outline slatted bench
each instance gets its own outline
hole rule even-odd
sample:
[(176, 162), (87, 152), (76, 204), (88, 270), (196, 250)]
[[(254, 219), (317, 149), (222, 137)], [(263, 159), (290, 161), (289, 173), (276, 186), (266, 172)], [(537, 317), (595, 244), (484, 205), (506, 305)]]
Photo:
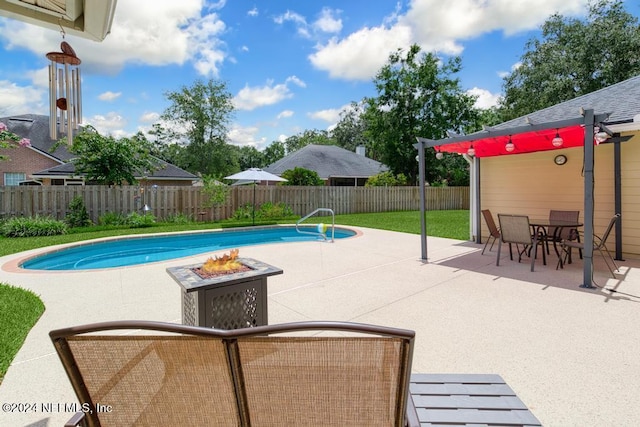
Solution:
[(409, 404), (413, 403), (415, 410), (408, 413), (417, 415), (417, 420), (409, 420), (410, 425), (430, 426), (443, 425), (477, 426), (482, 425), (521, 426), (542, 426), (540, 422), (499, 375), (491, 374), (413, 374), (411, 378), (410, 387), (411, 398)]

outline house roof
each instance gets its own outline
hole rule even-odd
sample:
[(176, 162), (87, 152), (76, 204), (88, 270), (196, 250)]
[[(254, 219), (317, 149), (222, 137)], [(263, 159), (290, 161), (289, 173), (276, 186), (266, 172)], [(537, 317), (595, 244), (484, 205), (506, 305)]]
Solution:
[[(616, 124), (633, 123), (635, 117), (640, 115), (640, 74), (637, 76), (604, 88), (529, 114), (497, 125), (492, 129), (505, 129), (535, 123), (553, 122), (559, 120), (576, 118), (580, 116), (580, 109), (593, 109), (595, 113), (610, 114), (605, 123)], [(636, 120), (635, 130), (640, 130), (640, 116)]]
[[(62, 164), (31, 174), (38, 178), (51, 177), (75, 176), (75, 166), (70, 162), (75, 156), (68, 151), (65, 144), (61, 144), (53, 151), (53, 146), (58, 142), (49, 137), (49, 116), (29, 114), (0, 118), (0, 122), (5, 123), (10, 131), (21, 137), (30, 139), (31, 143), (30, 148), (40, 153), (57, 161)], [(174, 165), (168, 163), (160, 159), (157, 159), (159, 168), (152, 174), (148, 177), (158, 180), (160, 179), (173, 180), (198, 180), (197, 176), (186, 171)]]
[[(584, 144), (584, 128), (577, 122), (580, 118), (583, 110), (593, 110), (595, 115), (605, 117), (596, 124), (607, 127), (612, 133), (640, 130), (640, 75), (599, 90), (494, 126), (484, 131), (435, 141), (425, 140), (427, 145), (443, 152), (466, 153), (473, 146), (476, 157), (515, 154), (581, 146)], [(557, 133), (564, 141), (561, 147), (554, 147), (551, 143)], [(511, 139), (516, 148), (511, 152), (506, 151), (506, 145)]]
[[(197, 176), (164, 161), (160, 159), (156, 159), (159, 168), (150, 175), (146, 175), (140, 174), (135, 177), (139, 180), (146, 178), (151, 178), (155, 180), (182, 180), (193, 181), (199, 179)], [(32, 174), (33, 178), (42, 178), (71, 177), (76, 176), (74, 163), (69, 162), (40, 171)]]
[(65, 148), (67, 147), (63, 144), (53, 151), (53, 146), (57, 141), (49, 138), (49, 116), (30, 114), (5, 117), (0, 118), (0, 122), (4, 122), (8, 130), (23, 138), (28, 138), (31, 142), (31, 148), (53, 158), (61, 163), (70, 160), (74, 156)]
[(263, 169), (276, 175), (281, 175), (284, 171), (299, 167), (315, 171), (322, 179), (337, 178), (367, 178), (382, 172), (389, 171), (388, 167), (379, 162), (356, 153), (333, 145), (320, 145), (310, 144), (290, 154)]

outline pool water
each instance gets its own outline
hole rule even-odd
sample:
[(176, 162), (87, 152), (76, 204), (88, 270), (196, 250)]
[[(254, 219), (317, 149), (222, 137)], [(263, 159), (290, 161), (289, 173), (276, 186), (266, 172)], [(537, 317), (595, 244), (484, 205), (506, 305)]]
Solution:
[[(319, 236), (299, 233), (294, 227), (285, 227), (258, 228), (197, 233), (187, 233), (157, 236), (131, 237), (93, 243), (86, 243), (50, 252), (28, 259), (19, 266), (24, 269), (41, 270), (83, 270), (122, 267), (168, 260), (190, 256), (223, 249), (262, 244), (322, 240)], [(336, 227), (334, 238), (339, 239), (353, 236), (357, 233), (351, 230)], [(326, 235), (331, 236), (329, 229)]]

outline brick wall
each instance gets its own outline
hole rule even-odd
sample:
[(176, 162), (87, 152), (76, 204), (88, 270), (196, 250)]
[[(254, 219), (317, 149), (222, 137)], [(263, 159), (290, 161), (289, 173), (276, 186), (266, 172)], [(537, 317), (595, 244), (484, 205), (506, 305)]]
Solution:
[(0, 161), (0, 185), (5, 185), (4, 180), (4, 176), (5, 172), (16, 173), (26, 173), (26, 179), (31, 179), (31, 175), (36, 172), (58, 165), (59, 163), (37, 152), (33, 148), (15, 146), (15, 148), (0, 149), (0, 154), (7, 156), (7, 160)]

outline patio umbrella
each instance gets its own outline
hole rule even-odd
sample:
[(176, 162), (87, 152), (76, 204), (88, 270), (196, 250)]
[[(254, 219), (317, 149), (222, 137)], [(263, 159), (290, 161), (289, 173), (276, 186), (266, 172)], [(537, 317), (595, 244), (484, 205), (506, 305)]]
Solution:
[(256, 188), (255, 184), (258, 182), (267, 181), (267, 182), (272, 181), (287, 181), (287, 180), (276, 175), (270, 173), (258, 168), (251, 168), (241, 172), (225, 177), (225, 179), (234, 180), (244, 183), (254, 183), (253, 200), (253, 213), (252, 211), (253, 219), (253, 223), (255, 226), (255, 195), (256, 197), (255, 188)]

